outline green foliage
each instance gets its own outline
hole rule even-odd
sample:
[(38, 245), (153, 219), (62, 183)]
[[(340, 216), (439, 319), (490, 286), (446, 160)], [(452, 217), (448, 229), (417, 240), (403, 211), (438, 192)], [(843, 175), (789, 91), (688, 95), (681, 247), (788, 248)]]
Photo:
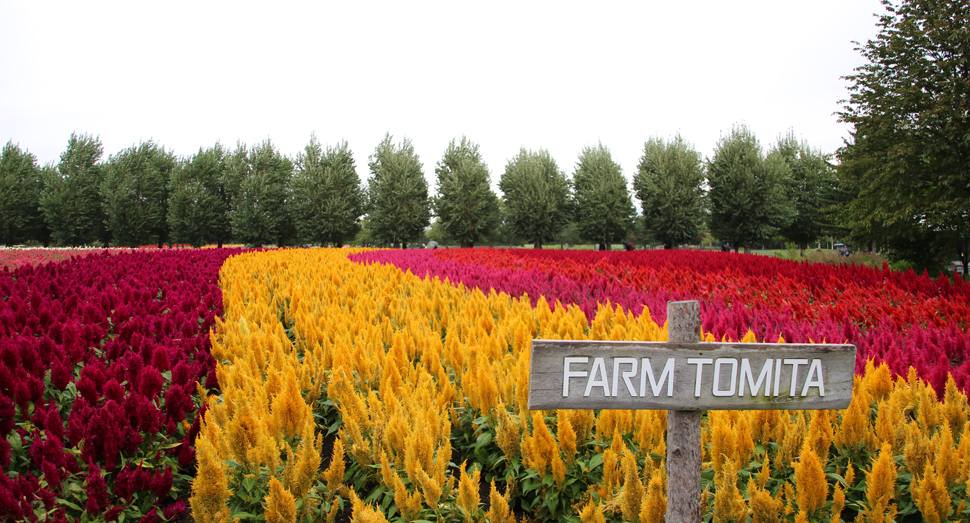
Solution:
[(791, 223), (780, 230), (781, 235), (803, 250), (820, 237), (833, 231), (835, 219), (833, 211), (838, 193), (838, 182), (829, 156), (817, 149), (813, 149), (804, 141), (799, 142), (791, 131), (780, 138), (771, 151), (781, 156), (791, 171), (792, 183), (789, 194), (794, 206), (795, 215)]
[(624, 241), (633, 229), (636, 212), (631, 200), (626, 178), (622, 174), (620, 166), (614, 161), (608, 149), (601, 144), (595, 147), (584, 147), (575, 168), (574, 177), (577, 228), (581, 238), (599, 244), (603, 250), (608, 250), (612, 244)]
[(406, 138), (399, 144), (392, 144), (392, 136), (388, 133), (369, 158), (369, 167), (371, 175), (368, 181), (369, 211), (368, 226), (372, 237), (376, 242), (390, 244), (399, 247), (420, 237), (425, 227), (429, 225), (431, 212), (427, 185), (419, 158), (415, 153), (410, 140)]
[(768, 241), (793, 220), (795, 212), (789, 194), (791, 183), (791, 172), (781, 155), (775, 152), (764, 157), (759, 141), (744, 124), (733, 128), (730, 134), (719, 139), (713, 157), (707, 164), (708, 181), (709, 226), (713, 235), (718, 238), (729, 242), (735, 248)]
[(522, 148), (516, 157), (509, 161), (500, 181), (500, 188), (503, 193), (505, 220), (515, 234), (523, 237), (526, 241), (534, 244), (535, 248), (541, 248), (543, 244), (555, 240), (570, 218), (573, 208), (570, 193), (570, 183), (564, 172), (559, 170), (555, 161), (545, 149), (534, 152)]
[(12, 245), (32, 241), (47, 243), (49, 236), (39, 206), (41, 192), (43, 187), (41, 172), (35, 156), (26, 150), (21, 150), (19, 146), (8, 141), (0, 154), (0, 209), (0, 245)]
[(856, 241), (875, 241), (895, 259), (925, 263), (960, 252), (966, 270), (970, 239), (970, 84), (967, 80), (970, 49), (970, 3), (923, 0), (903, 0), (899, 5), (883, 0), (886, 11), (878, 20), (879, 35), (858, 48), (867, 62), (848, 77), (850, 95), (838, 117), (853, 127), (852, 138), (839, 152), (839, 179), (853, 197), (841, 215)]
[(187, 243), (196, 248), (211, 242), (215, 242), (220, 245), (229, 239), (231, 230), (229, 219), (229, 196), (224, 184), (226, 173), (225, 160), (227, 153), (220, 143), (206, 150), (201, 149), (178, 168), (172, 171), (169, 183), (169, 202), (167, 220), (171, 233), (172, 240), (177, 243)]
[(453, 138), (435, 170), (437, 177), (437, 196), (431, 200), (434, 211), (446, 236), (463, 246), (470, 247), (486, 238), (498, 224), (500, 218), (499, 211), (498, 198), (492, 190), (489, 172), (486, 164), (482, 160), (478, 145), (463, 136), (458, 144)]
[(314, 134), (303, 152), (297, 156), (293, 181), (293, 214), (296, 228), (302, 240), (326, 246), (331, 243), (338, 246), (357, 235), (360, 230), (360, 217), (364, 214), (365, 196), (361, 188), (352, 153), (346, 141), (324, 150)]
[(103, 153), (103, 146), (99, 139), (86, 134), (80, 135), (72, 132), (67, 148), (60, 156), (60, 162), (55, 169), (43, 169), (44, 186), (40, 199), (40, 208), (51, 233), (52, 242), (61, 246), (78, 246), (92, 244), (96, 241), (104, 242), (109, 238), (105, 226), (105, 217), (101, 203), (100, 187), (102, 179), (102, 166), (98, 163)]
[(645, 234), (652, 239), (660, 241), (669, 247), (695, 241), (700, 235), (704, 217), (703, 208), (703, 196), (704, 171), (700, 153), (678, 134), (668, 142), (655, 136), (646, 142), (633, 182), (634, 189), (643, 209)]
[(168, 213), (168, 183), (172, 173), (178, 169), (178, 162), (173, 153), (166, 150), (150, 139), (138, 145), (130, 147), (111, 157), (104, 167), (104, 177), (100, 187), (101, 203), (107, 218), (107, 225), (115, 244), (130, 247), (153, 244), (160, 244), (167, 239), (168, 231), (166, 217)]
[(241, 145), (230, 155), (226, 186), (230, 188), (231, 200), (231, 222), (234, 239), (247, 244), (258, 246), (280, 242), (284, 232), (290, 179), (293, 168), (291, 161), (279, 153), (268, 139), (259, 145), (247, 150)]

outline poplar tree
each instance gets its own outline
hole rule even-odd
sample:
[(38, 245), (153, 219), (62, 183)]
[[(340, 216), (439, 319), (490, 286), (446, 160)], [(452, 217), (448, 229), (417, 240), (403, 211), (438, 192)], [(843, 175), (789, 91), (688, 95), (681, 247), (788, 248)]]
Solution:
[(259, 247), (268, 244), (280, 242), (285, 232), (288, 193), (292, 167), (291, 161), (282, 155), (268, 139), (248, 150), (240, 145), (231, 157), (231, 166), (227, 185), (233, 188), (231, 203), (232, 207), (230, 219), (234, 238), (238, 241)]
[(649, 139), (645, 144), (633, 182), (634, 189), (643, 209), (644, 228), (649, 235), (665, 244), (666, 249), (692, 241), (699, 237), (704, 218), (703, 201), (704, 195), (703, 186), (705, 178), (703, 161), (699, 152), (678, 134), (668, 142), (658, 137)]
[(459, 142), (452, 140), (435, 170), (437, 177), (437, 195), (432, 201), (438, 224), (448, 238), (458, 242), (461, 246), (470, 247), (488, 237), (500, 221), (498, 196), (492, 191), (488, 167), (483, 161), (478, 145), (463, 136)]
[(632, 203), (626, 179), (622, 173), (621, 167), (613, 160), (609, 150), (601, 144), (594, 147), (584, 147), (575, 168), (573, 183), (575, 191), (576, 221), (581, 238), (599, 244), (601, 249), (609, 250), (612, 243), (625, 241), (629, 233), (633, 230), (636, 211)]
[(91, 244), (98, 240), (106, 245), (110, 238), (105, 227), (106, 218), (101, 203), (102, 166), (99, 162), (103, 154), (103, 146), (99, 138), (84, 134), (71, 133), (66, 150), (61, 155), (57, 167), (43, 170), (44, 187), (40, 199), (40, 208), (51, 233), (51, 241), (60, 246), (78, 246)]
[(160, 245), (168, 239), (168, 191), (167, 186), (172, 173), (179, 166), (175, 155), (150, 140), (130, 147), (110, 157), (104, 169), (104, 176), (100, 188), (102, 207), (107, 218), (107, 226), (116, 245), (133, 247), (154, 244)]
[(392, 137), (388, 132), (369, 158), (369, 168), (371, 175), (368, 181), (369, 212), (368, 225), (371, 238), (378, 242), (406, 248), (408, 242), (419, 238), (424, 230), (430, 223), (431, 213), (427, 182), (424, 176), (421, 163), (409, 139), (404, 138), (400, 144), (392, 143)]
[(11, 245), (23, 243), (31, 240), (45, 243), (49, 241), (49, 233), (44, 222), (40, 207), (40, 198), (43, 185), (40, 168), (37, 163), (36, 156), (26, 150), (21, 150), (18, 145), (9, 140), (0, 154), (0, 245)]
[(541, 149), (536, 153), (522, 148), (516, 157), (508, 161), (505, 171), (500, 180), (500, 187), (505, 205), (505, 219), (513, 235), (521, 237), (534, 244), (534, 248), (542, 248), (543, 243), (554, 241), (568, 222), (573, 211), (570, 183), (564, 172), (560, 170), (548, 151)]
[(734, 126), (729, 134), (720, 138), (716, 146), (713, 158), (707, 164), (708, 199), (710, 214), (709, 228), (715, 237), (730, 242), (735, 249), (742, 246), (748, 251), (753, 243), (766, 242), (791, 222), (795, 214), (789, 191), (791, 184), (791, 172), (780, 154), (775, 153), (765, 156), (758, 140), (745, 125)]
[(365, 209), (365, 196), (357, 174), (352, 152), (345, 141), (324, 150), (314, 134), (309, 143), (296, 159), (293, 181), (293, 205), (295, 226), (302, 240), (327, 246), (331, 244), (338, 246), (355, 237), (360, 230), (360, 219)]
[(197, 248), (211, 242), (217, 243), (219, 247), (230, 239), (231, 229), (229, 218), (229, 195), (225, 184), (227, 151), (218, 143), (207, 149), (200, 148), (198, 152), (181, 164), (180, 168), (173, 170), (169, 183), (169, 203), (167, 219), (173, 241), (179, 243), (187, 243)]

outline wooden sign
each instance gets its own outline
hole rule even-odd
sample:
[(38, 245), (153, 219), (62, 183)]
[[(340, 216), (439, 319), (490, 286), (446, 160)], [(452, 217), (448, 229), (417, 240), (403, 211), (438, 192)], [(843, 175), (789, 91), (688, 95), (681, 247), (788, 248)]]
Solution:
[(854, 375), (856, 349), (853, 345), (833, 344), (694, 343), (532, 340), (529, 399), (529, 409), (633, 409), (688, 410), (841, 409), (849, 406)]
[(667, 523), (701, 523), (701, 411), (709, 409), (842, 409), (850, 404), (854, 377), (856, 346), (840, 344), (757, 344), (700, 342), (700, 305), (696, 300), (667, 303), (668, 342), (624, 342), (533, 340), (531, 357), (529, 409), (667, 409)]

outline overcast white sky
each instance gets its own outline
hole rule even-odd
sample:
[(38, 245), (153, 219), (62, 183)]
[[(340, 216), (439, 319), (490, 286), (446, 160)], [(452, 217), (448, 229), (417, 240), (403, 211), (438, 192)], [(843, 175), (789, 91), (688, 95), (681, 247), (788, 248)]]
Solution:
[(296, 156), (314, 131), (325, 146), (346, 139), (356, 156), (358, 176), (368, 179), (367, 159), (386, 132), (413, 141), (433, 193), (434, 167), (450, 140), (463, 134), (479, 144), (496, 186), (507, 162), (521, 148), (547, 149), (570, 176), (582, 147), (602, 142), (631, 179), (647, 138), (681, 134), (708, 158), (720, 136), (742, 121), (756, 133), (765, 148), (789, 129), (825, 152), (835, 152), (849, 131), (833, 114), (847, 95), (845, 76), (863, 62), (852, 41), (864, 42), (877, 34), (875, 13), (883, 11), (879, 0), (709, 0), (614, 2), (459, 1), (225, 2), (219, 1), (103, 2), (0, 0), (0, 140), (11, 140), (35, 154), (42, 165), (57, 160), (72, 131), (100, 136), (107, 156), (150, 137), (182, 156), (218, 142), (254, 144), (268, 138), (287, 156)]

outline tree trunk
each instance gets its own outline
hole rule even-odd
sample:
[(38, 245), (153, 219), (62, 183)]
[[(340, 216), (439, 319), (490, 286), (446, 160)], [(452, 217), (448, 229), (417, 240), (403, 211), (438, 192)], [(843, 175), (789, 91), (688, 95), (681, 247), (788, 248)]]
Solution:
[(542, 249), (542, 245), (541, 241), (536, 241), (534, 244), (534, 249)]

